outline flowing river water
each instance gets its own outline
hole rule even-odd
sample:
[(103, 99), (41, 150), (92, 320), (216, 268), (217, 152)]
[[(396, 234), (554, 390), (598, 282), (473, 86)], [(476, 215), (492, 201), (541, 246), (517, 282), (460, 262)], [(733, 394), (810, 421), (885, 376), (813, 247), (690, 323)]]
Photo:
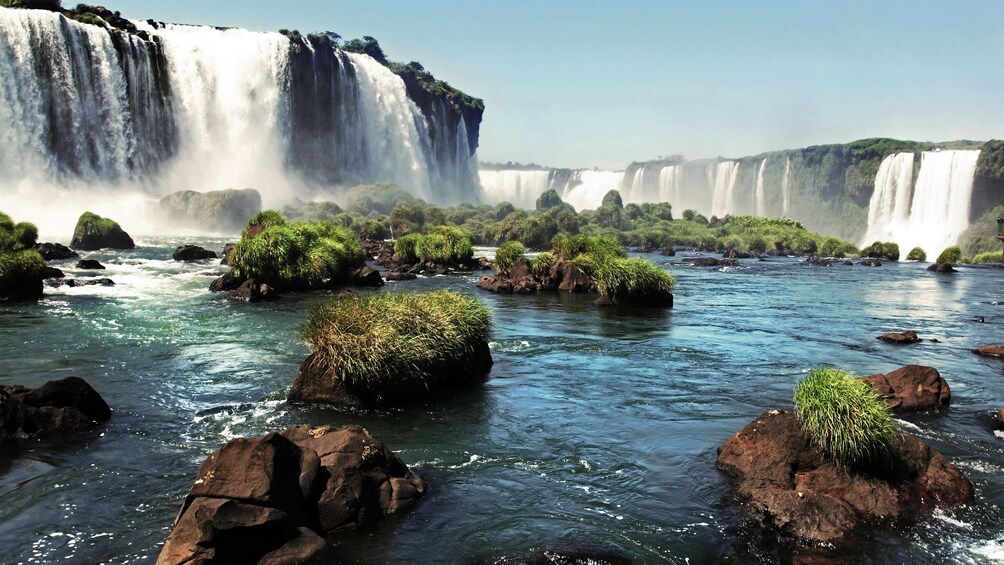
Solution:
[[(428, 481), (428, 495), (410, 512), (376, 528), (339, 539), (345, 562), (485, 563), (563, 544), (592, 544), (642, 563), (771, 562), (791, 557), (740, 522), (727, 478), (715, 469), (716, 447), (766, 410), (790, 407), (793, 385), (813, 368), (827, 363), (865, 375), (913, 364), (936, 366), (952, 387), (952, 406), (942, 414), (904, 417), (901, 425), (945, 453), (976, 485), (976, 501), (901, 531), (882, 531), (844, 559), (867, 562), (988, 563), (1004, 560), (1004, 438), (990, 431), (992, 413), (1004, 405), (1004, 361), (975, 357), (969, 349), (1004, 339), (1003, 272), (968, 268), (955, 275), (928, 274), (921, 263), (887, 263), (878, 269), (855, 266), (814, 267), (790, 258), (744, 261), (740, 267), (709, 269), (680, 266), (673, 257), (647, 256), (677, 276), (676, 307), (670, 311), (597, 310), (590, 298), (559, 293), (508, 297), (476, 290), (477, 272), (394, 283), (377, 292), (450, 288), (480, 296), (494, 312), (493, 369), (487, 382), (399, 408), (359, 411), (287, 405), (284, 396), (308, 350), (297, 331), (312, 307), (332, 293), (292, 294), (268, 304), (239, 304), (205, 289), (223, 269), (214, 263), (182, 264), (169, 258), (180, 238), (141, 238), (135, 251), (85, 253), (105, 264), (116, 286), (50, 289), (38, 305), (0, 305), (0, 383), (33, 386), (75, 374), (91, 383), (113, 408), (113, 418), (97, 430), (58, 441), (23, 443), (17, 453), (5, 448), (0, 463), (0, 563), (146, 563), (154, 561), (203, 459), (231, 438), (264, 434), (297, 424), (363, 424)], [(876, 335), (914, 328), (926, 341), (906, 348), (883, 344)], [(53, 262), (72, 276), (87, 276), (70, 262)], [(219, 251), (224, 241), (197, 237), (196, 243)]]

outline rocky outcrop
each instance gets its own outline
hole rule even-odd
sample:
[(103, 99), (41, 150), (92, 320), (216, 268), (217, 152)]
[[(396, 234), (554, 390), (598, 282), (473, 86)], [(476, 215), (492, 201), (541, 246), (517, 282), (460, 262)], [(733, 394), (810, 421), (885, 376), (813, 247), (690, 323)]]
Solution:
[(228, 265), (229, 257), (233, 250), (236, 244), (230, 243), (226, 243), (223, 248), (222, 253), (220, 264), (223, 265)]
[(86, 212), (80, 217), (74, 231), (70, 246), (78, 250), (91, 251), (105, 248), (118, 249), (135, 249), (135, 244), (131, 237), (121, 228), (117, 222)]
[(207, 250), (199, 246), (188, 244), (177, 247), (172, 256), (173, 260), (178, 261), (193, 261), (213, 259), (218, 258), (215, 252)]
[(215, 292), (230, 291), (235, 290), (241, 286), (246, 280), (241, 278), (232, 270), (230, 270), (214, 280), (210, 285), (209, 290)]
[(972, 352), (978, 355), (991, 357), (1004, 358), (1004, 344), (1000, 345), (991, 345), (983, 346), (973, 349)]
[(884, 375), (875, 375), (863, 378), (878, 392), (885, 397), (887, 403), (894, 413), (901, 413), (923, 411), (937, 411), (949, 405), (951, 398), (951, 392), (948, 384), (933, 367), (914, 365), (909, 365)]
[[(391, 272), (432, 275), (447, 274), (455, 271), (468, 272), (479, 270), (487, 270), (492, 268), (491, 262), (482, 257), (473, 257), (467, 260), (443, 264), (431, 262), (405, 263), (394, 251), (394, 247), (390, 241), (366, 239), (361, 241), (366, 256), (378, 266), (385, 267)], [(389, 280), (411, 280), (406, 278), (388, 279)]]
[(888, 343), (899, 344), (911, 344), (921, 341), (916, 332), (911, 330), (909, 330), (902, 333), (889, 333), (878, 336), (877, 339), (881, 340)]
[(552, 290), (558, 286), (552, 277), (537, 278), (531, 271), (530, 264), (526, 258), (520, 257), (513, 266), (505, 272), (497, 272), (493, 275), (485, 275), (480, 278), (477, 285), (481, 289), (499, 293), (509, 294), (513, 293), (524, 294), (534, 293), (540, 290)]
[(870, 532), (874, 527), (907, 524), (930, 515), (935, 506), (950, 507), (971, 501), (975, 493), (969, 480), (940, 453), (910, 434), (900, 433), (894, 444), (894, 454), (889, 468), (880, 474), (845, 471), (833, 465), (813, 446), (805, 435), (793, 411), (771, 411), (764, 414), (726, 441), (718, 450), (717, 467), (737, 479), (736, 494), (746, 511), (746, 518), (756, 524), (776, 531), (783, 541), (794, 544), (829, 545), (835, 551), (854, 541), (859, 532)]
[(364, 266), (347, 273), (345, 278), (337, 281), (333, 279), (329, 282), (329, 286), (334, 287), (348, 286), (359, 287), (378, 287), (384, 285), (384, 281), (379, 272), (369, 267)]
[(861, 266), (870, 267), (878, 267), (882, 266), (882, 262), (876, 258), (865, 258), (860, 261), (857, 264)]
[(254, 279), (247, 279), (235, 289), (231, 297), (236, 300), (241, 300), (249, 302), (257, 302), (267, 300), (273, 300), (280, 297), (279, 293), (267, 284), (258, 282)]
[(946, 264), (936, 263), (927, 267), (927, 271), (937, 272), (942, 273), (953, 273), (957, 272), (951, 264)]
[(99, 423), (109, 419), (112, 413), (105, 401), (87, 382), (77, 377), (68, 377), (60, 380), (50, 381), (36, 389), (31, 389), (18, 385), (0, 385), (0, 439), (4, 440), (38, 438), (60, 433), (92, 428)]
[(391, 451), (359, 425), (339, 428), (299, 426), (258, 438), (232, 440), (203, 463), (156, 563), (160, 565), (209, 562), (228, 563), (327, 563), (337, 559), (336, 549), (324, 540), (339, 531), (365, 527), (387, 515), (409, 510), (425, 492), (425, 483)]
[(36, 244), (35, 248), (46, 261), (67, 259), (79, 257), (77, 253), (71, 249), (58, 243), (42, 243)]
[(104, 270), (107, 268), (97, 260), (92, 260), (86, 259), (80, 261), (76, 264), (76, 268), (80, 269), (89, 270)]
[(243, 229), (248, 219), (262, 211), (262, 197), (256, 190), (250, 189), (238, 190), (230, 189), (203, 193), (192, 191), (182, 191), (173, 193), (161, 198), (160, 205), (170, 224), (210, 231), (236, 233)]
[(384, 271), (380, 273), (384, 281), (398, 281), (413, 280), (417, 278), (417, 274), (398, 271)]
[(693, 257), (681, 259), (681, 263), (688, 265), (700, 267), (732, 266), (739, 266), (738, 260), (734, 259), (719, 259), (711, 257)]
[(428, 376), (423, 381), (403, 380), (392, 387), (377, 394), (367, 389), (354, 385), (329, 366), (318, 353), (311, 354), (301, 365), (288, 395), (288, 400), (293, 403), (317, 403), (353, 407), (369, 407), (396, 404), (423, 397), (434, 391), (478, 381), (490, 372), (493, 362), (488, 342), (482, 342), (461, 357), (436, 361), (434, 366), (424, 368)]
[(45, 285), (51, 288), (58, 288), (63, 286), (72, 287), (97, 286), (114, 286), (115, 284), (113, 280), (109, 278), (77, 279), (51, 278), (47, 278), (45, 281)]

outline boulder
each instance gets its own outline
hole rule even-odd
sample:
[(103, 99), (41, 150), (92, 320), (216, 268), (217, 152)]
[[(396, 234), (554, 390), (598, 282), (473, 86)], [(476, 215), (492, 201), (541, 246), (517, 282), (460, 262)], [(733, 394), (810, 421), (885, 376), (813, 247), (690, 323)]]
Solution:
[(560, 281), (558, 285), (559, 290), (571, 292), (596, 292), (596, 286), (595, 281), (583, 271), (576, 266), (569, 263), (560, 263), (556, 262), (554, 267), (552, 267), (552, 273), (556, 272), (561, 273), (556, 278)]
[(79, 219), (74, 231), (70, 246), (75, 249), (89, 251), (105, 248), (120, 249), (134, 249), (135, 245), (131, 237), (113, 220), (104, 218), (86, 211)]
[(718, 450), (717, 467), (737, 480), (736, 494), (746, 511), (746, 518), (753, 523), (776, 531), (782, 541), (796, 545), (826, 546), (835, 552), (857, 540), (859, 534), (872, 532), (875, 526), (908, 524), (931, 514), (935, 506), (950, 507), (971, 501), (975, 493), (969, 480), (940, 453), (910, 434), (900, 433), (894, 444), (894, 456), (889, 468), (880, 474), (843, 470), (833, 465), (813, 446), (805, 435), (795, 413), (790, 411), (771, 411), (762, 415), (726, 441)]
[(942, 273), (953, 273), (958, 272), (952, 266), (951, 264), (942, 264), (936, 263), (927, 267), (927, 271), (937, 272)]
[(235, 290), (241, 286), (244, 283), (245, 279), (240, 278), (232, 269), (214, 280), (210, 285), (209, 290), (215, 292), (230, 291)]
[(407, 380), (397, 383), (392, 389), (384, 391), (379, 395), (359, 387), (344, 379), (332, 368), (327, 365), (317, 353), (312, 353), (301, 365), (287, 398), (292, 403), (317, 403), (353, 407), (373, 407), (405, 402), (428, 395), (432, 391), (465, 384), (483, 378), (490, 370), (493, 364), (491, 353), (487, 342), (482, 341), (471, 351), (461, 357), (436, 361), (434, 366), (425, 368), (429, 376), (422, 382)]
[(172, 256), (173, 260), (178, 261), (192, 261), (212, 259), (216, 259), (217, 257), (216, 253), (195, 245), (188, 244), (177, 247)]
[(998, 410), (994, 424), (995, 429), (1000, 430), (1004, 430), (1004, 407)]
[(391, 451), (359, 425), (339, 428), (299, 426), (258, 438), (232, 440), (204, 461), (156, 563), (164, 565), (211, 561), (225, 563), (327, 563), (337, 559), (336, 549), (324, 539), (339, 531), (367, 526), (387, 515), (410, 509), (425, 492), (425, 483)]
[(478, 287), (490, 291), (500, 293), (509, 293), (528, 294), (536, 292), (542, 288), (539, 280), (533, 275), (528, 260), (521, 256), (507, 272), (484, 276), (479, 279)]
[(691, 257), (682, 259), (682, 263), (687, 265), (703, 267), (724, 266), (739, 266), (738, 260), (734, 259), (719, 259), (711, 257)]
[(223, 265), (228, 265), (229, 257), (235, 247), (235, 243), (226, 243), (222, 251), (221, 259), (220, 264)]
[(204, 230), (233, 233), (240, 232), (250, 218), (262, 211), (262, 202), (260, 193), (252, 189), (237, 190), (230, 189), (208, 192), (183, 191), (172, 193), (160, 199), (160, 206), (171, 224)]
[(71, 249), (58, 243), (40, 243), (35, 246), (36, 250), (48, 261), (66, 259), (80, 257), (77, 253)]
[(876, 338), (888, 343), (899, 344), (911, 344), (921, 341), (916, 332), (911, 330), (909, 330), (902, 333), (890, 333), (881, 335)]
[(70, 279), (66, 280), (66, 285), (70, 287), (97, 286), (114, 286), (115, 284), (113, 280), (108, 278), (97, 278), (93, 279)]
[(273, 300), (281, 297), (274, 289), (267, 284), (259, 282), (252, 278), (246, 280), (235, 289), (232, 295), (232, 298), (249, 302), (257, 302), (265, 300)]
[(674, 246), (669, 246), (661, 249), (660, 253), (664, 256), (669, 256), (671, 257), (676, 255), (676, 251)]
[(76, 268), (80, 269), (91, 270), (103, 270), (107, 268), (97, 260), (92, 260), (86, 259), (80, 261), (76, 264)]
[(16, 385), (0, 385), (0, 439), (25, 439), (42, 437), (58, 433), (91, 428), (111, 417), (111, 411), (100, 395), (85, 381), (77, 377), (68, 377), (60, 380), (50, 381), (35, 390)]
[(61, 279), (65, 277), (65, 273), (61, 270), (57, 268), (51, 267), (45, 267), (43, 270), (42, 275), (44, 279)]
[(382, 276), (385, 281), (395, 281), (412, 280), (417, 278), (417, 275), (413, 273), (403, 272), (395, 270), (385, 271), (381, 273)]
[(1004, 344), (1000, 345), (991, 345), (983, 346), (973, 349), (972, 352), (978, 355), (991, 357), (1004, 358)]
[(878, 267), (883, 265), (880, 260), (876, 258), (864, 258), (856, 264), (861, 266), (872, 267)]
[(347, 282), (350, 286), (361, 287), (376, 287), (383, 286), (385, 283), (379, 272), (367, 266), (364, 266), (349, 273)]
[(887, 403), (895, 414), (920, 411), (937, 411), (949, 405), (951, 398), (951, 392), (948, 384), (933, 367), (914, 365), (908, 365), (887, 374), (863, 377), (877, 392), (885, 397)]

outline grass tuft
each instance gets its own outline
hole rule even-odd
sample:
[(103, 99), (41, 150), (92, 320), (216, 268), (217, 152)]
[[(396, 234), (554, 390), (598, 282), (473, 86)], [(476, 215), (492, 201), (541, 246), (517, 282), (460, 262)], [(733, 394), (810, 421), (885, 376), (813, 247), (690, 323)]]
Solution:
[(478, 299), (452, 291), (440, 290), (426, 293), (379, 293), (337, 299), (317, 307), (302, 328), (302, 337), (334, 372), (353, 386), (378, 395), (406, 382), (429, 382), (438, 364), (462, 361), (472, 355), (480, 344), (488, 339), (492, 328), (492, 316), (486, 305)]
[(799, 420), (810, 441), (834, 463), (844, 469), (869, 467), (884, 464), (890, 458), (892, 442), (898, 429), (891, 412), (884, 399), (866, 382), (837, 369), (824, 367), (815, 370), (796, 385), (793, 398)]
[(444, 264), (454, 264), (466, 262), (473, 257), (474, 250), (470, 236), (462, 229), (450, 226), (438, 226), (425, 235), (411, 234), (400, 237), (395, 243), (394, 249), (402, 263), (411, 264), (422, 262), (428, 262)]
[(936, 261), (938, 265), (950, 265), (959, 263), (961, 256), (961, 250), (959, 246), (951, 246), (942, 251), (942, 252), (938, 257)]
[(926, 253), (921, 247), (916, 247), (911, 250), (907, 256), (907, 260), (914, 261), (926, 261)]
[(495, 255), (494, 265), (497, 271), (503, 273), (508, 272), (511, 267), (522, 257), (526, 251), (525, 247), (519, 241), (509, 241), (500, 246)]
[(324, 222), (284, 222), (271, 224), (252, 239), (246, 235), (236, 244), (228, 260), (238, 276), (244, 278), (254, 278), (281, 290), (300, 290), (318, 287), (330, 278), (339, 278), (352, 269), (364, 265), (363, 250), (355, 234), (343, 227)]

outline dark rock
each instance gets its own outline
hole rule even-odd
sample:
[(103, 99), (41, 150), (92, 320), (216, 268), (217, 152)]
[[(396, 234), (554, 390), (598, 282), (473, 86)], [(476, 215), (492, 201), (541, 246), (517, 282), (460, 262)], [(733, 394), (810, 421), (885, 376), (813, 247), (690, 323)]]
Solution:
[(405, 402), (419, 398), (437, 390), (475, 382), (484, 377), (491, 369), (493, 362), (488, 343), (482, 341), (471, 351), (460, 357), (435, 361), (433, 366), (423, 368), (429, 376), (423, 381), (402, 381), (389, 390), (385, 390), (378, 394), (351, 383), (326, 364), (317, 353), (310, 354), (301, 365), (288, 395), (288, 400), (293, 403), (320, 403), (338, 406), (361, 407), (381, 406)]
[(972, 350), (973, 353), (984, 356), (1001, 358), (1004, 357), (1004, 344), (1000, 345), (989, 345), (976, 348)]
[(35, 246), (36, 249), (47, 261), (74, 258), (79, 256), (76, 252), (69, 248), (58, 243), (40, 243)]
[(216, 279), (210, 285), (209, 290), (216, 292), (236, 290), (238, 288), (242, 285), (245, 279), (240, 278), (232, 269)]
[(552, 267), (552, 272), (558, 271), (561, 274), (557, 277), (560, 281), (558, 285), (559, 290), (571, 292), (596, 292), (596, 286), (595, 281), (584, 272), (576, 266), (569, 263), (560, 263), (556, 262), (554, 267)]
[(336, 550), (323, 539), (342, 530), (364, 527), (388, 515), (410, 509), (425, 492), (425, 483), (386, 447), (358, 425), (341, 428), (300, 426), (254, 439), (234, 439), (204, 461), (156, 563), (163, 565), (201, 562), (240, 563), (329, 563), (337, 558)]
[(0, 385), (0, 439), (22, 439), (42, 437), (58, 433), (90, 428), (110, 418), (111, 412), (108, 406), (98, 393), (85, 381), (77, 377), (70, 377), (59, 380), (51, 381), (34, 390), (17, 385)]
[(953, 273), (958, 272), (952, 266), (951, 264), (940, 264), (936, 263), (927, 267), (927, 271), (937, 272), (944, 273)]
[(911, 344), (921, 341), (916, 332), (911, 330), (900, 333), (891, 333), (878, 336), (878, 339), (888, 343), (901, 344)]
[(216, 259), (217, 257), (216, 253), (195, 245), (188, 244), (177, 247), (172, 256), (173, 260), (178, 261), (193, 261), (211, 259)]
[(70, 245), (74, 249), (86, 251), (92, 251), (105, 248), (118, 249), (135, 249), (135, 244), (131, 237), (115, 222), (86, 212), (78, 221)]
[(232, 243), (228, 243), (224, 246), (220, 263), (222, 265), (228, 265), (229, 257), (233, 250), (236, 245)]
[(505, 273), (497, 273), (480, 277), (478, 287), (484, 290), (500, 293), (512, 293), (527, 294), (537, 292), (541, 286), (538, 280), (531, 272), (530, 264), (526, 258), (520, 257), (512, 267)]
[(692, 257), (682, 259), (682, 263), (694, 266), (704, 267), (723, 266), (739, 266), (739, 262), (734, 259), (721, 259), (721, 260), (711, 257)]
[(950, 386), (933, 367), (914, 365), (908, 365), (884, 375), (875, 375), (864, 378), (875, 390), (885, 397), (887, 403), (895, 413), (922, 411), (936, 411), (949, 405), (951, 398)]
[(280, 297), (278, 293), (271, 287), (267, 284), (258, 282), (254, 279), (247, 279), (238, 287), (233, 292), (232, 298), (250, 302), (257, 302), (265, 300), (273, 300)]
[(384, 281), (381, 277), (379, 272), (366, 266), (360, 268), (349, 273), (348, 280), (348, 285), (359, 287), (378, 287), (384, 285)]
[(93, 279), (67, 279), (65, 282), (66, 286), (72, 287), (95, 286), (114, 286), (115, 284), (113, 280), (108, 278), (97, 278)]
[(103, 270), (107, 268), (96, 260), (90, 260), (86, 259), (80, 261), (76, 264), (76, 268), (80, 269), (93, 270)]
[(495, 565), (631, 565), (632, 561), (628, 556), (617, 550), (584, 540), (573, 539), (559, 541), (548, 544), (541, 550), (521, 555), (505, 556), (494, 561)]
[(894, 457), (889, 469), (880, 476), (859, 471), (847, 472), (836, 467), (825, 459), (804, 434), (795, 414), (789, 411), (771, 411), (764, 414), (725, 442), (718, 450), (717, 467), (737, 479), (736, 495), (745, 508), (747, 518), (752, 522), (777, 531), (783, 541), (795, 544), (827, 545), (837, 553), (863, 532), (872, 532), (875, 526), (908, 524), (931, 514), (935, 505), (949, 507), (972, 501), (974, 493), (971, 482), (940, 453), (910, 434), (902, 433), (894, 444)]
[(65, 277), (65, 275), (63, 271), (57, 268), (51, 267), (44, 267), (42, 275), (44, 279), (61, 279)]
[(747, 252), (743, 252), (735, 250), (731, 250), (724, 254), (723, 253), (723, 258), (732, 259), (749, 259), (754, 256)]
[(862, 266), (871, 267), (878, 267), (883, 265), (880, 260), (876, 258), (865, 258), (859, 261), (858, 265)]
[(385, 281), (395, 281), (412, 280), (417, 278), (417, 275), (413, 273), (402, 272), (400, 271), (393, 270), (389, 271), (385, 271), (380, 273)]
[(664, 256), (675, 256), (676, 252), (675, 247), (671, 246), (667, 247), (665, 247), (659, 252)]
[(997, 413), (995, 423), (995, 429), (1000, 430), (1004, 430), (1004, 408), (1000, 408)]

